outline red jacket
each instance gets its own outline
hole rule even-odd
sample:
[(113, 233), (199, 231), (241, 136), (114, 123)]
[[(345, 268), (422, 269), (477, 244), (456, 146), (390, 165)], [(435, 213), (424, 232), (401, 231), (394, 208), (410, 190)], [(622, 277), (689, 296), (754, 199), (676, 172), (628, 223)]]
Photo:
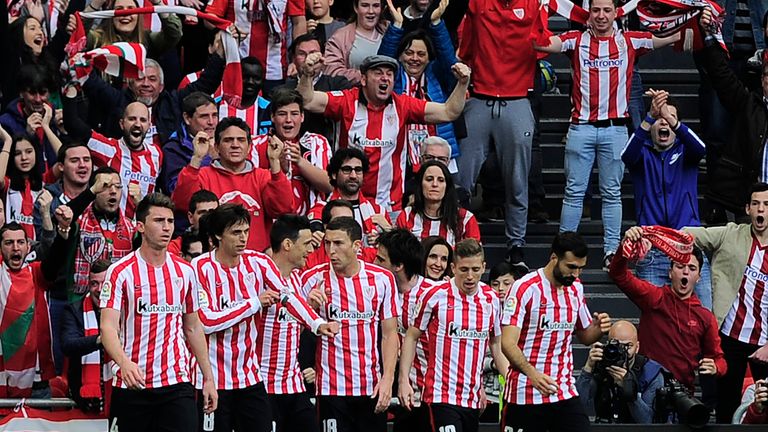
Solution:
[(640, 353), (658, 362), (672, 373), (677, 380), (692, 389), (694, 382), (694, 370), (698, 368), (698, 363), (701, 358), (710, 358), (714, 360), (717, 368), (717, 376), (724, 376), (727, 366), (720, 344), (717, 322), (712, 312), (703, 307), (695, 294), (684, 300), (676, 296), (669, 286), (659, 287), (634, 276), (628, 268), (626, 259), (620, 247), (611, 264), (609, 274), (616, 284), (633, 302), (641, 311), (639, 331)]
[(287, 213), (291, 213), (294, 207), (291, 184), (284, 173), (271, 174), (269, 170), (254, 167), (249, 161), (245, 170), (239, 173), (234, 173), (222, 167), (216, 160), (211, 166), (200, 168), (184, 167), (179, 175), (177, 185), (172, 195), (177, 210), (186, 212), (192, 195), (197, 191), (203, 189), (211, 191), (219, 197), (220, 204), (231, 203), (243, 205), (251, 214), (250, 231), (247, 248), (252, 250), (263, 251), (269, 247), (269, 232), (273, 219)]
[(742, 424), (764, 424), (768, 423), (768, 410), (763, 410), (762, 414), (757, 411), (755, 403), (751, 403), (743, 419), (742, 420)]

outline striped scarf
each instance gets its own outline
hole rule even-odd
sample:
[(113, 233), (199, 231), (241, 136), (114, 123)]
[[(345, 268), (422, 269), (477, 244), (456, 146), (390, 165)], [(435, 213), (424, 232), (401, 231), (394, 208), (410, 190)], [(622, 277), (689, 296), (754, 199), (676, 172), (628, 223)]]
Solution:
[[(226, 30), (232, 23), (215, 15), (198, 11), (192, 8), (180, 6), (146, 6), (140, 8), (113, 10), (106, 10), (90, 12), (80, 12), (76, 13), (78, 25), (72, 34), (65, 50), (70, 57), (84, 49), (86, 44), (86, 35), (80, 17), (92, 19), (110, 19), (115, 17), (139, 14), (156, 14), (166, 13), (197, 17), (206, 20), (221, 30), (221, 38), (225, 53), (226, 64), (222, 83), (223, 97), (230, 105), (239, 106), (242, 93), (242, 76), (240, 66), (240, 57), (237, 40)], [(120, 52), (111, 53), (119, 56)]]
[[(111, 379), (111, 370), (108, 366), (108, 361), (105, 361), (102, 367), (101, 349), (96, 350), (81, 357), (81, 366), (82, 364), (81, 376), (82, 384), (80, 390), (80, 396), (83, 398), (102, 398), (103, 394), (102, 389), (102, 382)], [(83, 298), (83, 311), (84, 337), (98, 336), (99, 332), (99, 326), (90, 292)]]
[[(710, 30), (725, 50), (725, 46), (720, 30), (724, 17), (723, 10), (718, 4), (711, 0), (631, 0), (617, 10), (617, 18), (624, 16), (636, 10), (642, 25), (657, 37), (666, 37), (682, 31), (681, 40), (674, 44), (676, 50), (697, 50), (703, 47), (703, 36), (700, 31), (698, 20), (701, 13), (707, 5), (711, 8), (715, 19)], [(549, 38), (553, 35), (548, 29), (548, 20), (550, 13), (556, 13), (574, 22), (581, 24), (587, 24), (590, 12), (568, 0), (548, 0), (540, 6), (539, 15), (532, 28), (530, 39), (540, 46), (545, 47), (550, 45)]]
[(659, 226), (647, 226), (641, 227), (643, 231), (642, 238), (638, 241), (633, 241), (625, 239), (622, 244), (622, 251), (624, 256), (631, 260), (641, 260), (645, 257), (652, 247), (656, 247), (669, 256), (672, 261), (677, 262), (687, 263), (693, 250), (694, 244), (694, 240), (693, 235), (670, 228)]
[(38, 365), (39, 363), (43, 381), (53, 378), (55, 371), (53, 365), (50, 326), (47, 303), (45, 296), (45, 287), (39, 287), (34, 274), (39, 274), (39, 263), (26, 265), (16, 272), (10, 272), (4, 262), (0, 267), (0, 397), (28, 397), (31, 393)]

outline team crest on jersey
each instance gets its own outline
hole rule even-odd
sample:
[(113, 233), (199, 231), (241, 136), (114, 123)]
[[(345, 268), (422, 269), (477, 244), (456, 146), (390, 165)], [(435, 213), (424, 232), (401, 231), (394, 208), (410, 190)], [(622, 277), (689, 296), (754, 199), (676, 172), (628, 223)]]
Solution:
[(255, 276), (253, 273), (249, 273), (245, 275), (244, 279), (247, 286), (253, 286), (255, 282)]
[(568, 322), (567, 321), (563, 322), (552, 321), (551, 318), (546, 315), (542, 315), (539, 320), (539, 329), (542, 331), (552, 332), (553, 331), (572, 331), (575, 327), (574, 323)]
[(183, 287), (183, 279), (181, 278), (174, 278), (173, 277), (172, 282), (174, 289), (179, 290), (181, 290)]
[(100, 257), (105, 249), (106, 243), (102, 234), (100, 233), (96, 235), (84, 233), (81, 233), (80, 246), (80, 251), (83, 257), (87, 262), (92, 263)]
[(505, 301), (504, 306), (504, 310), (510, 312), (516, 311), (515, 310), (517, 306), (517, 300), (515, 296), (511, 296)]
[(386, 120), (389, 125), (394, 125), (396, 122), (396, 118), (394, 115), (390, 114), (389, 114), (385, 116)]
[(513, 12), (518, 19), (523, 19), (525, 15), (525, 10), (522, 8), (515, 8), (513, 11)]

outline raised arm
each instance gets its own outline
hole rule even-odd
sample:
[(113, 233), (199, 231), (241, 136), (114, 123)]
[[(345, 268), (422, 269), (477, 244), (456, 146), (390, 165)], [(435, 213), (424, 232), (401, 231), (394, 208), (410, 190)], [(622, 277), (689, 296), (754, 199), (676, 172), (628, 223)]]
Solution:
[(299, 79), (297, 87), (297, 91), (301, 94), (303, 101), (305, 110), (315, 113), (324, 113), (328, 103), (328, 95), (323, 92), (314, 91), (314, 86), (313, 79), (322, 69), (324, 63), (324, 59), (321, 53), (313, 53), (308, 56), (299, 74)]
[(534, 44), (533, 46), (536, 51), (544, 52), (552, 54), (562, 52), (562, 41), (559, 36), (554, 35), (549, 37), (550, 44), (547, 46), (541, 46)]
[(457, 79), (456, 86), (448, 99), (443, 104), (432, 102), (427, 102), (425, 110), (425, 121), (430, 124), (451, 122), (457, 119), (463, 111), (468, 87), (470, 82), (471, 70), (468, 66), (462, 63), (457, 63), (453, 65), (452, 70)]
[(681, 38), (681, 33), (679, 32), (667, 37), (659, 37), (653, 36), (653, 48), (658, 49), (672, 44), (678, 42)]

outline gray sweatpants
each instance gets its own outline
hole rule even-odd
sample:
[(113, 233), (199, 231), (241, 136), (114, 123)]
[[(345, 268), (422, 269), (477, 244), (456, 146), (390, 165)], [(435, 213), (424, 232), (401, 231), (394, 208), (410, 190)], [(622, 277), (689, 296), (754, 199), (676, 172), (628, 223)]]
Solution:
[(528, 98), (509, 100), (488, 100), (472, 97), (467, 101), (464, 113), (468, 136), (459, 142), (461, 154), (457, 159), (458, 169), (457, 181), (459, 185), (469, 191), (473, 190), (481, 167), (488, 155), (491, 141), (495, 144), (496, 153), (499, 159), (500, 177), (505, 186), (505, 231), (507, 239), (507, 247), (523, 246), (525, 242), (528, 206), (528, 177), (530, 168), (532, 139), (535, 123)]

